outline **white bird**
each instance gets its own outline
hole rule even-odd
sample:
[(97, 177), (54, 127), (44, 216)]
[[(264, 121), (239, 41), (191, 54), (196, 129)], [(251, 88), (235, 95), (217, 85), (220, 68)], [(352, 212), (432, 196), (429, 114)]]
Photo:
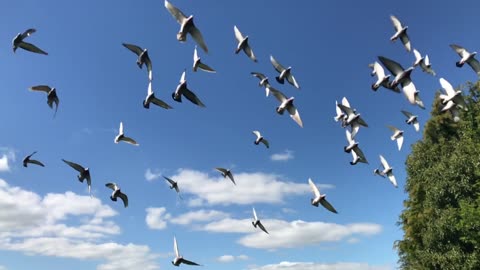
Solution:
[(352, 153), (353, 159), (350, 163), (351, 165), (355, 165), (359, 162), (365, 163), (368, 164), (368, 162), (364, 155), (362, 151), (359, 147), (357, 142), (352, 138), (350, 131), (349, 132), (347, 128), (346, 133), (346, 134), (348, 145), (344, 147), (344, 151), (348, 153)]
[(391, 88), (389, 84), (389, 79), (391, 75), (386, 75), (384, 70), (382, 66), (376, 61), (368, 66), (372, 68), (371, 76), (377, 76), (377, 81), (373, 84), (371, 86), (372, 90), (377, 91), (380, 86), (382, 86), (397, 93), (401, 93), (398, 87)]
[(235, 186), (236, 184), (236, 183), (233, 176), (232, 171), (231, 173), (230, 169), (220, 168), (222, 167), (216, 167), (218, 168), (214, 168), (221, 173), (224, 178), (229, 177), (229, 178), (234, 184)]
[(394, 134), (390, 137), (392, 141), (394, 141), (396, 140), (398, 148), (399, 152), (400, 151), (403, 143), (404, 138), (403, 135), (404, 131), (399, 129), (393, 126), (389, 125), (387, 126), (393, 133)]
[(80, 173), (77, 176), (78, 180), (83, 183), (83, 182), (86, 178), (87, 181), (88, 189), (88, 191), (91, 197), (91, 179), (90, 172), (88, 167), (86, 168), (76, 163), (62, 159), (65, 163)]
[(287, 98), (283, 93), (278, 90), (272, 88), (270, 89), (272, 93), (280, 103), (280, 105), (276, 108), (276, 112), (281, 115), (283, 115), (284, 111), (287, 110), (290, 115), (291, 118), (301, 127), (303, 127), (303, 123), (301, 119), (300, 115), (293, 103), (294, 99), (294, 97)]
[(256, 139), (254, 142), (255, 145), (257, 145), (261, 142), (262, 143), (268, 148), (269, 148), (269, 144), (268, 140), (267, 140), (263, 137), (259, 131), (255, 130), (254, 129), (253, 134), (255, 134), (257, 138)]
[(454, 121), (455, 122), (459, 122), (460, 120), (460, 112), (457, 105), (452, 101), (450, 99), (450, 102), (449, 100), (441, 111), (443, 112), (448, 110), (451, 114)]
[(33, 86), (29, 88), (32, 91), (37, 91), (47, 93), (47, 103), (50, 108), (53, 109), (53, 105), (55, 102), (55, 109), (54, 116), (55, 118), (58, 108), (59, 104), (59, 100), (58, 96), (56, 92), (56, 88), (53, 87), (53, 88), (47, 85), (39, 85), (37, 86)]
[(450, 46), (461, 58), (460, 60), (456, 62), (456, 66), (460, 68), (461, 67), (466, 63), (474, 70), (476, 74), (480, 76), (480, 65), (479, 61), (475, 58), (475, 54), (476, 56), (477, 52), (473, 52), (471, 53), (469, 52), (464, 48), (460, 46), (455, 44), (451, 44)]
[(175, 257), (172, 263), (174, 266), (178, 266), (183, 263), (184, 264), (191, 265), (200, 266), (200, 265), (194, 262), (184, 259), (183, 256), (180, 255), (176, 239), (175, 235), (174, 238), (174, 247)]
[(253, 219), (252, 224), (256, 229), (257, 226), (263, 231), (268, 234), (269, 234), (268, 232), (261, 222), (258, 218), (256, 213), (255, 208), (252, 208), (253, 212), (254, 221)]
[(25, 50), (36, 53), (46, 55), (48, 55), (48, 53), (42, 50), (36, 46), (23, 40), (30, 36), (37, 31), (35, 30), (37, 29), (30, 28), (32, 29), (28, 29), (22, 33), (18, 33), (14, 38), (12, 41), (13, 50), (14, 54), (19, 47)]
[(201, 62), (201, 58), (198, 56), (197, 47), (196, 45), (194, 49), (193, 64), (193, 71), (196, 72), (198, 68), (199, 69), (205, 71), (205, 72), (216, 73), (216, 72), (214, 69), (207, 65)]
[(193, 19), (193, 14), (188, 17), (181, 11), (166, 0), (165, 1), (165, 7), (181, 26), (179, 31), (177, 35), (177, 40), (181, 42), (185, 42), (187, 38), (187, 33), (189, 33), (199, 46), (208, 54), (208, 49), (205, 43), (202, 35), (198, 28), (195, 25)]
[(261, 73), (257, 72), (251, 72), (251, 74), (255, 77), (256, 77), (260, 80), (259, 85), (261, 87), (265, 87), (266, 95), (266, 97), (268, 97), (270, 92), (270, 89), (272, 89), (272, 87), (269, 82), (268, 79), (268, 77)]
[(105, 186), (113, 190), (112, 195), (111, 193), (110, 199), (113, 201), (117, 201), (117, 198), (121, 198), (124, 204), (125, 209), (128, 205), (128, 198), (126, 194), (122, 193), (120, 188), (119, 187), (116, 183), (107, 183)]
[(31, 159), (32, 156), (36, 153), (38, 152), (36, 151), (33, 152), (33, 153), (25, 157), (22, 162), (24, 167), (27, 167), (28, 165), (28, 163), (33, 164), (39, 165), (40, 166), (45, 167), (45, 165), (39, 161), (37, 160)]
[(362, 119), (360, 114), (356, 113), (356, 111), (342, 104), (337, 104), (337, 105), (343, 112), (346, 116), (342, 122), (342, 126), (345, 127), (350, 125), (352, 131), (351, 134), (352, 138), (354, 138), (356, 134), (357, 134), (360, 127), (361, 126), (368, 127), (368, 124)]
[(326, 194), (321, 194), (318, 188), (313, 181), (309, 177), (308, 181), (311, 188), (313, 192), (315, 197), (311, 199), (311, 204), (316, 207), (320, 204), (325, 208), (330, 211), (334, 213), (338, 213), (335, 209), (326, 199)]
[(420, 128), (420, 126), (418, 120), (418, 116), (411, 113), (407, 111), (404, 110), (400, 111), (408, 118), (404, 121), (409, 125), (413, 125), (416, 132), (419, 132)]
[[(335, 115), (334, 119), (337, 123), (340, 120), (342, 120), (342, 124), (347, 118), (347, 115), (342, 111), (338, 105), (338, 101), (336, 101), (336, 117)], [(346, 97), (343, 97), (342, 101), (342, 105), (347, 106), (345, 107), (350, 107), (350, 105)]]
[[(455, 90), (451, 84), (446, 80), (444, 78), (440, 78), (439, 81), (441, 85), (441, 87), (445, 90), (446, 94), (440, 94), (439, 96), (440, 100), (441, 98), (442, 104), (448, 104), (450, 100), (451, 101), (460, 108), (465, 109), (463, 110), (468, 111), (467, 105), (462, 95), (462, 91), (460, 90)], [(448, 108), (446, 109), (442, 109), (442, 111), (450, 109)], [(449, 104), (450, 108), (452, 105)]]
[(189, 101), (201, 107), (206, 107), (202, 102), (197, 96), (195, 96), (197, 95), (187, 88), (186, 74), (186, 70), (184, 70), (182, 74), (178, 85), (177, 86), (176, 90), (172, 93), (172, 97), (175, 101), (180, 102), (182, 102), (182, 95), (186, 97)]
[(239, 50), (243, 50), (248, 57), (255, 62), (257, 62), (257, 60), (248, 42), (249, 37), (247, 36), (243, 36), (241, 32), (239, 30), (235, 24), (234, 29), (235, 37), (238, 43), (236, 50), (235, 48), (235, 53), (237, 54), (241, 51)]
[(270, 60), (272, 64), (275, 69), (280, 75), (276, 77), (277, 82), (284, 85), (284, 81), (286, 78), (288, 82), (299, 90), (300, 87), (294, 77), (291, 73), (291, 67), (286, 68), (279, 63), (271, 54), (270, 56)]
[(397, 188), (398, 187), (397, 184), (395, 177), (393, 174), (393, 167), (390, 167), (386, 160), (385, 159), (382, 155), (380, 155), (381, 165), (382, 163), (383, 170), (376, 169), (374, 170), (374, 174), (381, 175), (379, 176), (385, 177), (385, 175), (389, 178), (390, 182)]
[(152, 103), (156, 105), (165, 109), (173, 109), (172, 107), (163, 101), (155, 97), (152, 87), (152, 81), (149, 81), (148, 86), (147, 95), (144, 101), (143, 102), (143, 107), (147, 109), (149, 109), (150, 105), (150, 103)]
[(431, 63), (430, 63), (428, 55), (425, 55), (425, 57), (422, 57), (419, 51), (415, 49), (413, 49), (413, 51), (415, 58), (414, 67), (419, 66), (421, 67), (422, 71), (430, 74), (434, 76), (436, 76), (436, 75), (435, 71), (431, 68)]
[(404, 46), (409, 53), (411, 50), (411, 43), (407, 34), (407, 32), (408, 26), (403, 26), (396, 16), (391, 15), (390, 18), (393, 24), (394, 28), (396, 32), (395, 33), (390, 39), (391, 41), (395, 41), (396, 39), (400, 38)]
[(145, 64), (147, 68), (148, 77), (150, 81), (153, 79), (152, 70), (152, 64), (148, 54), (148, 50), (146, 48), (144, 49), (136, 45), (124, 43), (122, 43), (122, 45), (137, 55), (138, 57), (136, 62), (139, 68), (142, 69), (143, 65)]
[(118, 135), (116, 137), (115, 136), (114, 143), (118, 144), (121, 141), (123, 141), (130, 144), (137, 146), (140, 145), (132, 138), (128, 137), (124, 135), (124, 131), (123, 122), (120, 122), (119, 131)]

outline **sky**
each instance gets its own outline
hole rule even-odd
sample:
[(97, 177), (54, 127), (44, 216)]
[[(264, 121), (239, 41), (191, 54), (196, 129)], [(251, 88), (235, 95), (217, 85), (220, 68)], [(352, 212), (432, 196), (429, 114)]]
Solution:
[[(406, 176), (404, 165), (412, 144), (420, 139), (442, 76), (455, 87), (478, 78), (470, 67), (456, 68), (457, 55), (448, 45), (456, 42), (471, 51), (480, 50), (480, 45), (474, 35), (479, 3), (475, 1), (300, 1), (246, 0), (241, 2), (178, 0), (170, 1), (187, 15), (193, 14), (210, 52), (198, 51), (202, 61), (215, 69), (218, 73), (192, 72), (194, 41), (189, 35), (185, 44), (175, 40), (180, 26), (167, 11), (162, 0), (128, 1), (49, 1), (17, 0), (2, 8), (0, 19), (0, 65), (3, 94), (0, 103), (2, 126), (0, 139), (0, 269), (92, 269), (105, 270), (173, 268), (173, 237), (177, 238), (181, 255), (210, 269), (274, 270), (278, 269), (367, 270), (389, 270), (397, 268), (398, 255), (392, 245), (404, 235), (397, 223), (407, 195), (404, 191)], [(382, 55), (408, 67), (414, 63), (413, 53), (408, 53), (399, 41), (391, 42), (390, 37), (395, 33), (389, 15), (395, 15), (407, 26), (413, 48), (429, 55), (436, 78), (417, 69), (412, 72), (412, 77), (427, 110), (409, 104), (405, 96), (381, 88), (376, 93), (369, 88), (375, 80), (368, 65)], [(351, 156), (342, 150), (346, 143), (345, 130), (333, 120), (336, 100), (340, 101), (345, 96), (368, 124), (355, 137), (370, 163), (350, 166)], [(121, 44), (132, 43), (148, 49), (153, 67), (153, 87), (156, 96), (172, 106), (172, 111), (153, 106), (146, 110), (141, 104), (147, 93), (147, 73), (136, 66), (136, 56)], [(275, 110), (279, 103), (271, 96), (267, 98), (251, 71), (265, 73), (272, 85), (294, 100), (304, 124), (302, 129), (286, 114), (278, 115)], [(170, 98), (185, 68), (189, 88), (205, 103), (206, 108), (197, 107), (186, 100), (179, 104)], [(38, 29), (28, 40), (50, 54), (45, 56), (18, 49), (14, 55), (11, 43), (13, 36), (30, 28)], [(276, 72), (269, 61), (270, 54), (292, 71), (301, 88), (297, 89), (288, 84), (281, 85), (275, 81)], [(313, 194), (308, 185), (308, 177), (313, 180), (339, 213), (335, 214), (309, 204)], [(60, 101), (57, 115), (46, 105), (46, 94), (27, 90), (31, 86), (43, 84), (55, 87)], [(235, 54), (234, 24), (246, 36), (258, 60), (256, 64), (242, 52)], [(91, 169), (93, 199), (89, 196), (86, 183), (77, 182), (77, 173), (60, 159), (76, 162)], [(380, 164), (379, 155), (383, 155), (393, 168), (399, 187), (395, 188), (385, 179), (372, 174)], [(111, 190), (104, 186), (115, 181), (129, 197), (129, 208), (110, 200)], [(386, 125), (393, 125), (405, 131), (404, 147), (399, 152)], [(138, 140), (139, 146), (113, 142), (122, 120), (126, 135)], [(419, 133), (405, 123), (401, 109), (418, 115), (421, 126)], [(22, 167), (22, 158), (38, 150), (34, 157), (47, 165)], [(252, 226), (252, 206), (268, 231), (268, 235)], [(253, 130), (259, 130), (270, 143), (270, 148), (254, 144)], [(237, 185), (222, 177), (214, 167), (231, 168)], [(162, 175), (178, 181), (182, 198), (169, 188)]]

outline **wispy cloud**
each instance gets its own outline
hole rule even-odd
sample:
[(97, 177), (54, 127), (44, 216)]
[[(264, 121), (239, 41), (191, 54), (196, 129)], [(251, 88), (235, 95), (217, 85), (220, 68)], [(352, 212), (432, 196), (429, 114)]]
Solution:
[(342, 262), (326, 264), (327, 263), (302, 262), (292, 262), (284, 261), (277, 264), (272, 264), (256, 267), (249, 268), (252, 270), (393, 270), (393, 267), (389, 266), (374, 266), (367, 263), (349, 262)]
[(222, 219), (228, 217), (229, 214), (221, 211), (213, 210), (207, 210), (203, 209), (189, 212), (173, 217), (170, 213), (169, 214), (164, 206), (159, 208), (147, 208), (146, 211), (147, 212), (146, 219), (147, 226), (151, 229), (155, 229), (160, 230), (165, 229), (169, 223), (177, 224), (182, 225), (189, 225), (193, 223), (196, 225), (199, 223), (204, 223)]
[(224, 263), (228, 263), (232, 262), (236, 260), (247, 260), (249, 259), (248, 256), (244, 255), (235, 256), (231, 255), (223, 255), (215, 259), (219, 262)]
[(161, 230), (166, 228), (167, 226), (167, 221), (171, 216), (170, 214), (166, 212), (166, 208), (165, 207), (155, 208), (151, 207), (146, 209), (147, 214), (146, 216), (146, 220), (147, 226), (151, 229)]
[(156, 179), (157, 179), (162, 176), (162, 173), (155, 170), (156, 171), (152, 171), (149, 167), (144, 174), (146, 180), (148, 181), (152, 181)]
[(293, 151), (287, 150), (286, 150), (282, 153), (276, 153), (272, 155), (270, 157), (272, 161), (286, 161), (290, 160), (294, 158)]
[(7, 172), (11, 170), (11, 162), (15, 162), (16, 158), (15, 152), (13, 149), (5, 147), (3, 147), (1, 148), (0, 149), (1, 156), (0, 161), (0, 172)]

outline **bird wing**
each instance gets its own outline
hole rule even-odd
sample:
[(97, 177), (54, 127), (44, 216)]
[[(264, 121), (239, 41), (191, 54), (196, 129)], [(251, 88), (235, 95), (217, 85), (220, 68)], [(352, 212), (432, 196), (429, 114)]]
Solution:
[(106, 184), (105, 185), (105, 186), (113, 190), (119, 189), (118, 188), (117, 186), (116, 183), (108, 183)]
[(413, 123), (414, 127), (417, 133), (419, 131), (420, 127), (419, 123), (416, 119)]
[(167, 182), (168, 181), (171, 185), (174, 185), (175, 183), (175, 181), (167, 177), (163, 176)]
[(31, 28), (29, 29), (28, 29), (21, 34), (21, 39), (24, 39), (29, 36), (36, 32), (36, 29), (32, 28)]
[(411, 43), (409, 38), (407, 34), (405, 32), (404, 34), (400, 36), (400, 38), (405, 47), (408, 52), (412, 51), (411, 50)]
[(347, 98), (345, 97), (343, 97), (342, 100), (342, 104), (347, 107), (351, 107)]
[(85, 170), (85, 168), (78, 164), (73, 162), (62, 159), (62, 161), (63, 161), (71, 167), (77, 171), (81, 173)]
[(430, 60), (429, 62), (429, 57), (430, 56), (426, 55), (425, 54), (424, 63), (427, 67), (431, 65)]
[[(255, 55), (252, 50), (250, 45), (248, 43), (244, 48), (244, 50), (247, 56), (255, 62), (257, 62), (257, 60)], [(287, 79), (288, 81), (288, 78)]]
[(337, 104), (337, 105), (341, 110), (342, 111), (349, 116), (351, 115), (355, 115), (354, 114), (353, 110), (349, 107), (342, 104)]
[(261, 142), (268, 148), (269, 148), (269, 144), (268, 139), (267, 141), (264, 137), (264, 140), (263, 138)]
[(477, 74), (478, 75), (480, 76), (480, 64), (478, 60), (472, 57), (473, 58), (470, 58), (467, 62), (471, 67)]
[(148, 84), (147, 96), (148, 95), (149, 95), (153, 94), (152, 81), (150, 80)]
[(265, 79), (267, 77), (263, 74), (258, 72), (251, 72), (251, 74), (261, 80)]
[(409, 118), (415, 115), (413, 115), (413, 114), (407, 111), (403, 110), (400, 111), (405, 115), (405, 116)]
[(391, 173), (390, 173), (387, 175), (391, 183), (396, 187), (398, 187), (395, 176)]
[(36, 86), (33, 86), (29, 88), (29, 90), (34, 91), (39, 91), (46, 92), (46, 93), (50, 92), (51, 89), (52, 88), (47, 85), (40, 85)]
[(354, 157), (355, 159), (355, 155), (359, 157), (359, 162), (365, 163), (368, 164), (368, 162), (363, 152), (360, 148), (360, 146), (359, 148), (358, 146), (353, 149), (352, 150), (352, 154)]
[(186, 88), (183, 89), (182, 93), (188, 100), (197, 105), (201, 107), (206, 107), (201, 101), (193, 92)]
[(228, 173), (227, 172), (227, 169), (218, 167), (214, 169), (216, 169), (216, 170), (224, 174)]
[(244, 37), (235, 24), (234, 29), (234, 31), (236, 40), (240, 43), (242, 40), (243, 42)]
[(277, 61), (271, 54), (270, 56), (270, 60), (272, 64), (277, 71), (277, 72), (281, 73), (281, 72), (286, 69), (279, 63)]
[(42, 50), (36, 46), (30, 43), (22, 41), (18, 46), (28, 51), (45, 55), (48, 55), (48, 53)]
[(274, 96), (275, 96), (278, 101), (282, 103), (283, 102), (288, 99), (287, 98), (281, 91), (280, 91), (271, 87), (270, 90)]
[(216, 72), (214, 69), (207, 65), (201, 62), (200, 62), (198, 66), (198, 68), (199, 68), (204, 71), (213, 73), (217, 73)]
[(258, 226), (259, 226), (261, 230), (268, 234), (270, 234), (268, 232), (261, 222), (258, 222)]
[(386, 169), (391, 167), (389, 165), (385, 158), (381, 155), (380, 156), (381, 163), (385, 170)]
[(139, 146), (139, 145), (134, 139), (130, 137), (125, 136), (121, 138), (121, 140), (127, 143), (137, 146)]
[(303, 128), (303, 123), (300, 116), (299, 112), (293, 104), (292, 104), (288, 106), (287, 109), (289, 113), (291, 118), (301, 127)]
[(256, 222), (258, 219), (255, 209), (255, 208), (252, 207), (254, 219)]
[(128, 196), (125, 194), (119, 191), (117, 194), (117, 196), (121, 198), (124, 204), (125, 209), (127, 206), (128, 208)]
[(401, 136), (397, 138), (396, 137), (397, 143), (397, 144), (399, 151), (400, 151), (403, 144), (404, 139), (403, 135)]
[(124, 133), (124, 131), (123, 122), (120, 122), (119, 129), (119, 135), (123, 135)]
[(45, 165), (39, 161), (37, 160), (30, 159), (28, 162), (29, 163), (35, 164), (40, 166), (45, 167)]
[(446, 80), (444, 78), (440, 78), (439, 81), (441, 85), (441, 86), (446, 92), (448, 96), (453, 96), (455, 95), (455, 91), (452, 85)]
[(177, 258), (180, 257), (179, 251), (175, 235), (174, 238), (174, 251)]
[(377, 76), (379, 78), (383, 79), (385, 76), (385, 72), (382, 66), (376, 61), (375, 61), (373, 65), (373, 68), (374, 72)]
[(206, 44), (201, 33), (197, 27), (193, 25), (189, 30), (189, 32), (198, 45), (207, 53), (208, 53), (208, 49)]
[(300, 87), (296, 80), (294, 76), (290, 73), (287, 77), (287, 81), (298, 89), (300, 88)]
[(165, 109), (173, 109), (173, 107), (172, 107), (163, 101), (155, 97), (155, 98), (152, 99), (151, 102)]
[(414, 49), (413, 48), (413, 52), (416, 60), (415, 62), (420, 61), (421, 57), (422, 59), (420, 52), (418, 50)]
[(387, 126), (391, 131), (395, 133), (395, 132), (399, 130), (399, 129), (391, 125), (387, 125)]
[(390, 18), (393, 24), (395, 30), (398, 31), (399, 31), (403, 28), (401, 23), (398, 19), (398, 18), (393, 15), (391, 15)]
[(308, 181), (311, 188), (315, 196), (315, 197), (319, 197), (321, 196), (320, 192), (318, 188), (315, 184), (311, 179), (310, 177), (308, 180)]
[(390, 73), (394, 74), (395, 76), (399, 74), (404, 71), (403, 67), (398, 63), (392, 60), (382, 56), (378, 56), (378, 58), (383, 65), (390, 71)]
[(361, 125), (365, 127), (368, 127), (368, 125), (364, 120), (362, 117), (358, 117), (356, 121), (359, 125)]
[(412, 104), (416, 104), (415, 99), (415, 95), (417, 92), (416, 88), (412, 81), (410, 79), (406, 78), (406, 79), (402, 81), (402, 89), (409, 102)]
[(176, 19), (179, 24), (182, 24), (185, 19), (187, 18), (179, 9), (174, 6), (169, 2), (166, 0), (165, 1), (165, 6), (171, 15)]
[(255, 130), (251, 132), (257, 136), (257, 138), (258, 138), (262, 137), (261, 136), (260, 132), (256, 130)]
[(459, 56), (463, 58), (464, 55), (468, 53), (465, 48), (464, 48), (460, 46), (455, 44), (451, 44), (450, 46)]
[(232, 182), (236, 185), (236, 183), (234, 179), (233, 175), (230, 170), (227, 174), (227, 175)]
[(201, 265), (194, 262), (187, 260), (183, 258), (182, 257), (181, 262), (188, 265), (195, 265), (199, 266)]
[(121, 44), (128, 49), (133, 52), (138, 56), (143, 52), (143, 49), (140, 47), (136, 45), (124, 43)]
[(91, 178), (89, 172), (86, 176), (87, 183), (88, 189), (88, 193), (89, 191), (90, 196), (92, 196), (91, 193)]
[(320, 204), (328, 210), (334, 213), (338, 213), (334, 207), (324, 198), (320, 200)]
[(353, 143), (354, 143), (354, 141), (351, 135), (351, 133), (347, 128), (346, 130), (346, 135), (347, 141), (349, 145)]

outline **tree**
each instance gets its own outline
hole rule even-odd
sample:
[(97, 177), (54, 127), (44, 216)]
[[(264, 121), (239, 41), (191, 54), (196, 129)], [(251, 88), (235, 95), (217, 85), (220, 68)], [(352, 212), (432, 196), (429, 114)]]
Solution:
[(413, 145), (412, 151), (406, 160), (407, 180), (405, 189), (409, 196), (404, 202), (404, 209), (400, 216), (398, 223), (404, 231), (404, 236), (402, 240), (396, 241), (395, 246), (399, 253), (399, 261), (402, 269), (413, 269), (417, 270), (428, 269), (479, 269), (480, 265), (480, 104), (476, 102), (480, 96), (480, 82), (475, 84), (467, 83), (468, 93), (465, 97), (468, 106), (468, 111), (461, 111), (459, 122), (454, 122), (451, 115), (447, 112), (441, 112), (442, 105), (437, 96), (432, 107), (431, 117), (425, 126), (422, 140)]

